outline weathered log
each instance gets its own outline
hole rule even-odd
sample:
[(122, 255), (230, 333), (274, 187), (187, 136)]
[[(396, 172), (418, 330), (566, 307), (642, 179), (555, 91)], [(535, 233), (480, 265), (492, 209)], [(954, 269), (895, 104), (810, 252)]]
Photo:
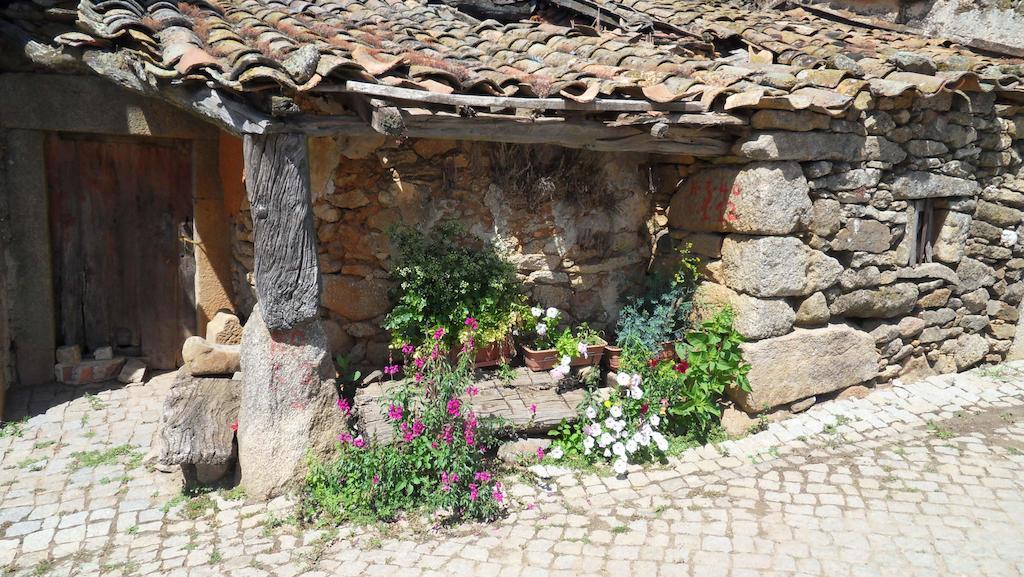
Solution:
[(264, 135), (246, 135), (244, 139), (245, 182), (252, 210), (254, 241), (256, 290), (266, 324), (270, 330), (286, 330), (319, 317), (321, 283), (311, 202), (306, 139), (303, 134), (283, 133)]
[(163, 464), (217, 465), (229, 463), (235, 459), (233, 424), (237, 421), (239, 412), (241, 382), (226, 378), (191, 377), (185, 369), (179, 369), (174, 383), (164, 403), (162, 425), (160, 432), (163, 443), (159, 460)]

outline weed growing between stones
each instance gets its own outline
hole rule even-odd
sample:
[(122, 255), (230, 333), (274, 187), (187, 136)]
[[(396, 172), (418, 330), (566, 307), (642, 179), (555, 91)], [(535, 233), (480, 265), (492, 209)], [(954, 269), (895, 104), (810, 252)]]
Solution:
[(145, 454), (130, 445), (124, 444), (104, 450), (98, 450), (75, 452), (71, 454), (73, 461), (69, 466), (70, 470), (75, 471), (84, 468), (89, 468), (118, 463), (121, 457), (127, 457), (125, 463), (126, 469), (132, 469), (140, 465)]
[(27, 423), (27, 418), (23, 418), (17, 421), (0, 422), (0, 438), (22, 437)]

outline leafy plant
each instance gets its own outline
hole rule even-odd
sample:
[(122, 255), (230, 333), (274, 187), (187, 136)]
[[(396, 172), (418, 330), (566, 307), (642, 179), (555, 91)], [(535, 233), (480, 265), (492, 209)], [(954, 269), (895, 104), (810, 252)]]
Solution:
[(453, 346), (464, 339), (466, 331), (463, 320), (472, 315), (480, 325), (474, 335), (478, 344), (485, 345), (506, 339), (511, 329), (513, 308), (520, 296), (520, 286), (515, 274), (515, 268), (492, 243), (488, 244), (466, 234), (462, 226), (454, 222), (444, 222), (426, 234), (406, 225), (392, 229), (392, 240), (397, 252), (392, 275), (399, 283), (394, 295), (397, 304), (385, 318), (384, 327), (392, 332), (393, 343), (397, 346), (407, 343), (418, 344), (428, 341), (427, 335), (439, 327), (445, 330), (447, 345)]
[(624, 349), (623, 355), (645, 360), (661, 349), (661, 343), (680, 339), (691, 326), (692, 299), (699, 279), (699, 259), (690, 253), (692, 247), (688, 244), (678, 249), (679, 260), (675, 271), (670, 275), (656, 273), (648, 277), (644, 293), (629, 300), (620, 311), (617, 326), (617, 345)]
[(465, 406), (465, 400), (478, 392), (472, 385), (472, 330), (456, 361), (452, 361), (445, 347), (443, 330), (438, 329), (420, 348), (403, 347), (406, 380), (394, 381), (384, 406), (387, 417), (394, 429), (395, 440), (390, 444), (370, 443), (360, 437), (342, 436), (337, 459), (327, 465), (311, 459), (303, 497), (305, 517), (326, 516), (330, 518), (392, 520), (403, 512), (423, 509), (447, 511), (451, 516), (487, 519), (497, 516), (503, 509), (502, 485), (488, 468), (483, 451), (493, 443), (493, 424), (480, 420), (474, 412)]

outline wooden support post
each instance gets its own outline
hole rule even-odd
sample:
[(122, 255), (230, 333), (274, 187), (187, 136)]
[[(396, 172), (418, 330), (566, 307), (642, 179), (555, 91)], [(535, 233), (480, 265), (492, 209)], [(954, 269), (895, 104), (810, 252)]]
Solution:
[(306, 137), (298, 132), (262, 135), (244, 135), (245, 181), (253, 218), (256, 290), (266, 325), (271, 331), (289, 329), (319, 316), (321, 286), (310, 191)]
[(329, 354), (327, 338), (320, 321), (320, 280), (310, 192), (306, 136), (298, 133), (265, 134), (244, 136), (244, 173), (253, 216), (255, 255), (255, 278), (258, 302), (244, 328), (241, 348), (242, 388), (238, 427), (239, 457), (243, 485), (251, 495), (265, 497), (282, 493), (304, 478), (307, 452), (324, 459), (345, 425), (336, 408), (335, 370)]

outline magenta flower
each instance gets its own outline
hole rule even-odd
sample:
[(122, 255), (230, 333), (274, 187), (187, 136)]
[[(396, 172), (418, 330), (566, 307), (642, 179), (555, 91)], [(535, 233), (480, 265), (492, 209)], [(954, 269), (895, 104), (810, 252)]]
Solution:
[(417, 358), (413, 361), (417, 369), (422, 369), (424, 366), (426, 361), (422, 358)]
[(338, 408), (345, 414), (348, 415), (351, 411), (351, 406), (345, 398), (342, 397), (338, 399), (337, 404)]
[(478, 497), (478, 485), (471, 483), (469, 486), (470, 494), (469, 496), (471, 501), (476, 501)]
[(445, 332), (443, 328), (438, 328), (433, 334), (433, 339), (435, 340), (439, 340), (444, 336)]
[(542, 447), (538, 447), (536, 452), (538, 460), (543, 460), (545, 455), (544, 449)]
[(397, 374), (400, 370), (400, 366), (396, 364), (391, 364), (393, 365), (388, 365), (384, 367), (383, 372), (388, 375), (393, 375)]
[(530, 412), (535, 415), (537, 411), (537, 405), (535, 404), (531, 404), (529, 408)]
[(419, 419), (415, 419), (412, 428), (413, 435), (417, 436), (421, 435), (425, 430), (425, 425)]
[(380, 482), (380, 476), (377, 474), (375, 474), (372, 479), (373, 486), (374, 485), (378, 485)]
[(401, 407), (395, 404), (390, 404), (388, 411), (388, 417), (393, 420), (397, 421), (401, 419), (403, 415), (403, 411)]
[(474, 331), (478, 329), (478, 322), (475, 318), (471, 317), (467, 317), (465, 321), (465, 325)]
[(347, 444), (351, 442), (352, 442), (352, 437), (350, 434), (346, 433), (342, 433), (339, 437), (339, 441), (343, 444)]
[(444, 426), (441, 435), (441, 440), (446, 444), (451, 445), (453, 442), (453, 430), (452, 425), (448, 424)]
[(406, 343), (401, 348), (401, 352), (405, 355), (407, 356), (412, 354), (415, 350), (414, 346), (412, 344)]
[(474, 474), (474, 479), (479, 482), (485, 483), (491, 480), (491, 474), (486, 471), (479, 471)]
[(417, 372), (414, 376), (414, 380), (416, 383), (420, 383), (423, 379), (424, 377), (422, 373)]
[(479, 388), (478, 388), (474, 386), (471, 386), (466, 389), (467, 394), (471, 397), (473, 397), (479, 394)]
[(496, 502), (501, 503), (503, 500), (504, 496), (501, 490), (501, 483), (496, 483), (494, 488), (492, 492), (492, 497)]
[(366, 447), (366, 442), (361, 436), (356, 438), (355, 438), (352, 443), (354, 447), (361, 449)]
[(447, 404), (447, 410), (449, 415), (456, 416), (460, 414), (461, 402), (458, 398), (454, 398), (449, 400)]

